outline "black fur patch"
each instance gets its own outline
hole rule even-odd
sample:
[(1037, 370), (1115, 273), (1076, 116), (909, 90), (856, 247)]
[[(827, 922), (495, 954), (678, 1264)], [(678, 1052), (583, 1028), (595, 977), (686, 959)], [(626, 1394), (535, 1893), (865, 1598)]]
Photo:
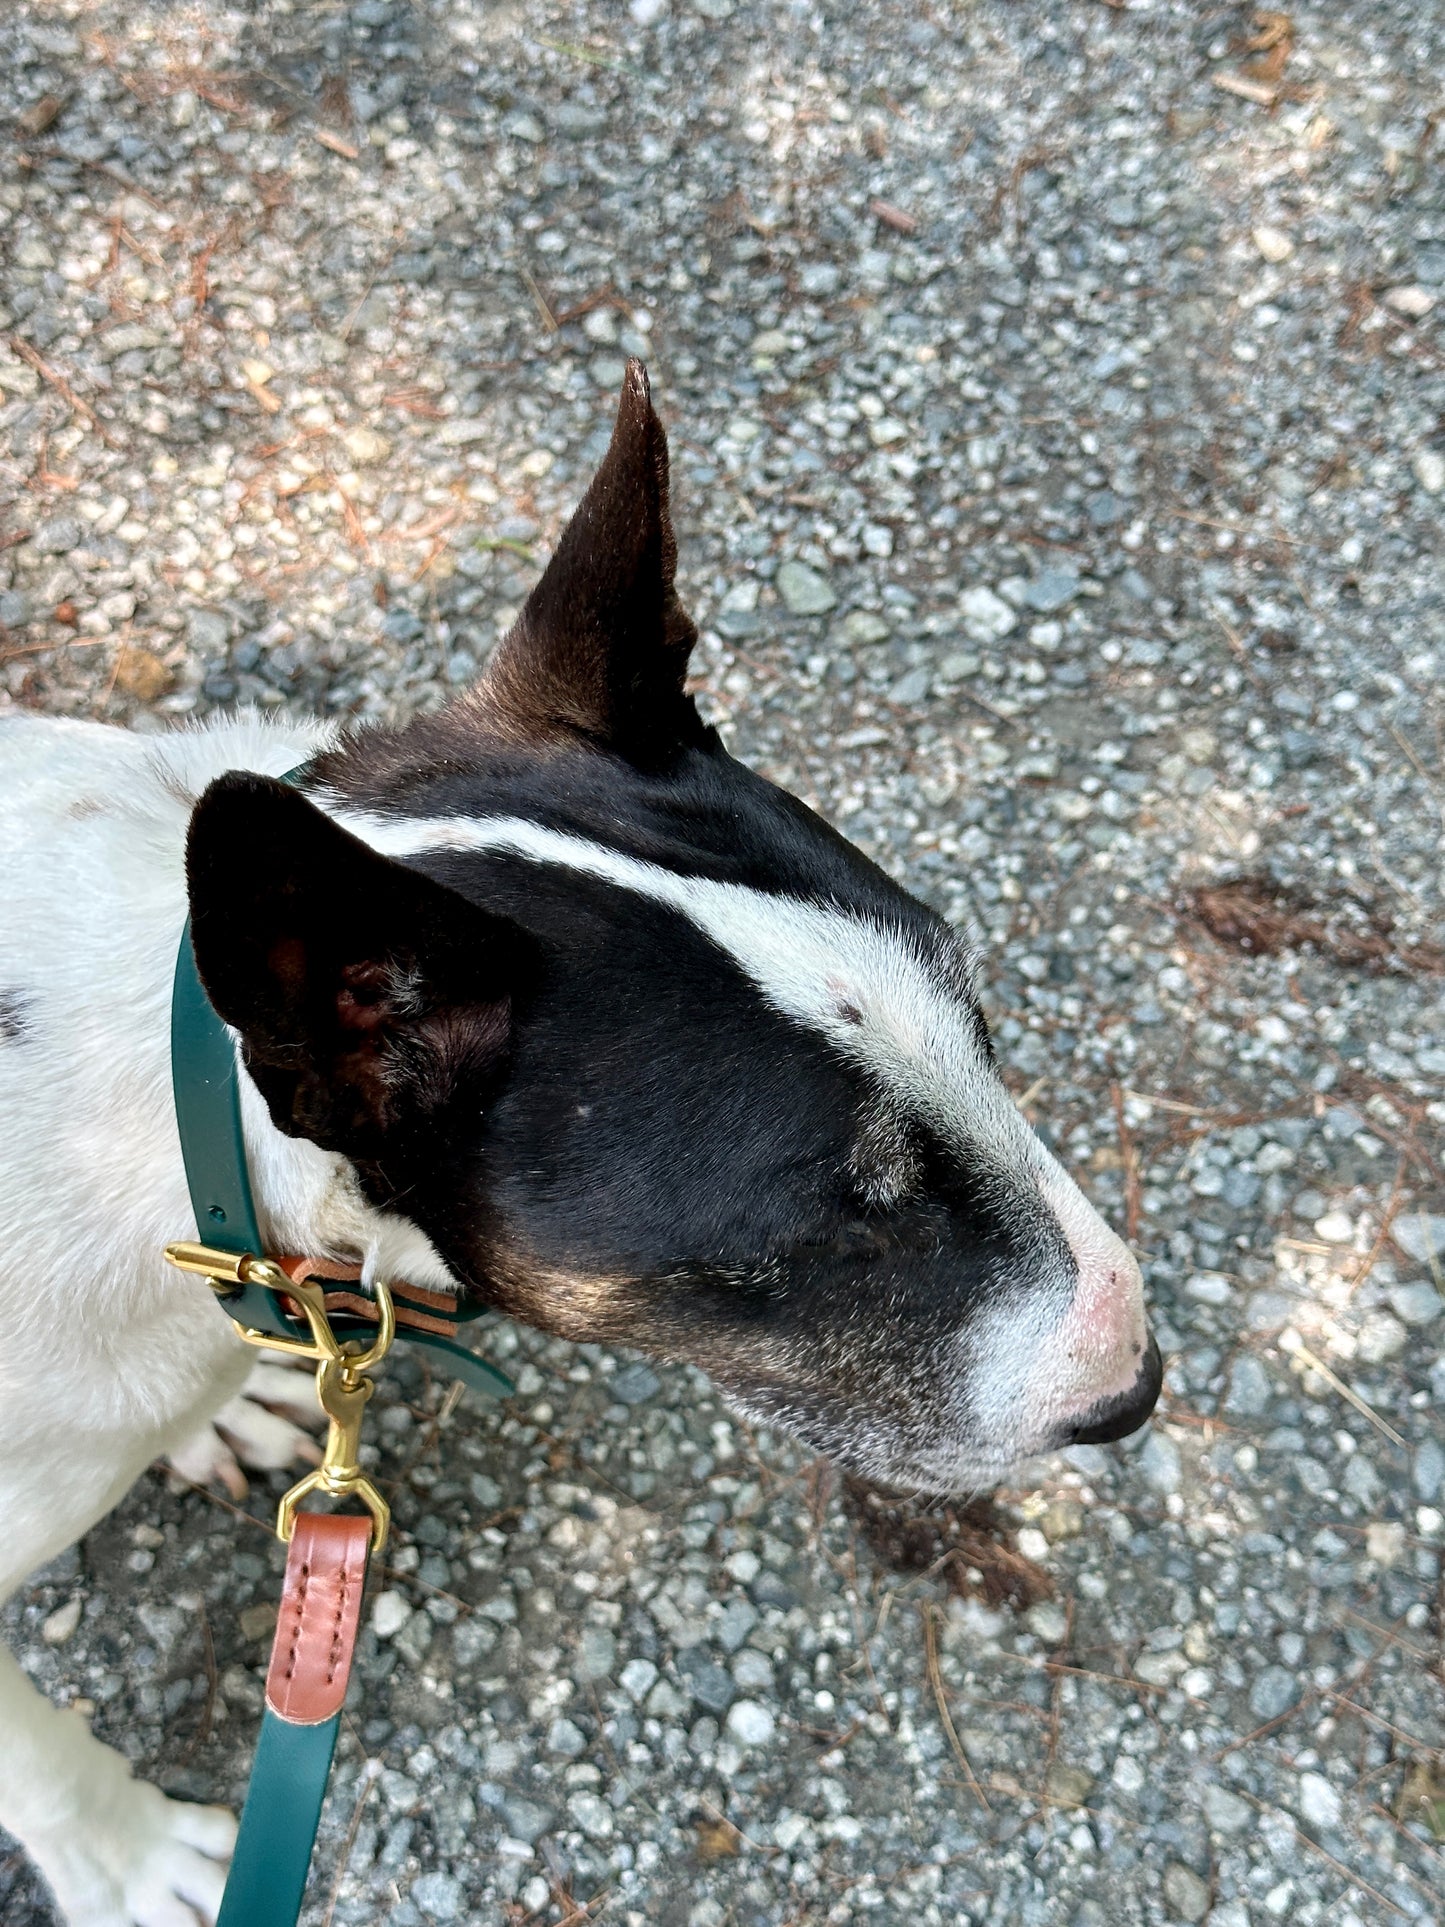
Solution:
[(17, 990), (0, 991), (0, 1043), (20, 1043), (25, 1041), (30, 1034), (30, 1015), (32, 1000), (28, 994)]

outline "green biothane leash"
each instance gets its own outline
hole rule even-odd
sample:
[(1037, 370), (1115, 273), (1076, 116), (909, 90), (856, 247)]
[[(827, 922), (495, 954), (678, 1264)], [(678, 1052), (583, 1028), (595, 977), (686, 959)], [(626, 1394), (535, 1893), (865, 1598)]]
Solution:
[[(282, 1502), (280, 1533), (291, 1542), (285, 1594), (267, 1688), (266, 1709), (217, 1927), (293, 1927), (299, 1915), (333, 1754), (369, 1551), (385, 1542), (387, 1507), (356, 1465), (356, 1436), (371, 1382), (360, 1369), (384, 1352), (392, 1334), (428, 1349), (454, 1378), (491, 1397), (507, 1397), (515, 1390), (507, 1376), (447, 1334), (479, 1311), (400, 1283), (378, 1289), (373, 1307), (352, 1276), (338, 1292), (329, 1272), (297, 1277), (295, 1289), (264, 1254), (244, 1145), (236, 1044), (199, 982), (189, 920), (180, 943), (173, 988), (171, 1044), (175, 1104), (185, 1168), (200, 1244), (168, 1250), (173, 1263), (208, 1276), (219, 1301), (248, 1341), (319, 1360), (318, 1391), (332, 1425), (325, 1461), (302, 1487), (365, 1500), (373, 1520), (297, 1514), (299, 1487)], [(372, 1316), (325, 1303), (329, 1292)], [(412, 1319), (444, 1329), (413, 1329)]]

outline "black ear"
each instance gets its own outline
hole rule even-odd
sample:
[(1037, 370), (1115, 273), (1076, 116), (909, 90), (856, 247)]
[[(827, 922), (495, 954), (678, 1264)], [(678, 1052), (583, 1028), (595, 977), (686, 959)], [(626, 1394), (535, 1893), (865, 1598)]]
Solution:
[(477, 697), (502, 726), (536, 738), (580, 733), (643, 765), (655, 764), (683, 742), (700, 741), (707, 735), (682, 687), (696, 632), (675, 591), (676, 545), (669, 514), (667, 441), (651, 402), (646, 369), (635, 359), (628, 362), (610, 448), (534, 591), (491, 662)]
[(204, 792), (191, 819), (186, 860), (194, 947), (201, 981), (220, 1016), (242, 1035), (246, 1062), (280, 1129), (364, 1161), (431, 1126), (456, 1102), (480, 1103), (505, 1069), (510, 1044), (512, 998), (536, 970), (531, 938), (508, 920), (487, 914), (443, 886), (375, 852), (335, 824), (294, 789), (270, 778), (233, 772)]

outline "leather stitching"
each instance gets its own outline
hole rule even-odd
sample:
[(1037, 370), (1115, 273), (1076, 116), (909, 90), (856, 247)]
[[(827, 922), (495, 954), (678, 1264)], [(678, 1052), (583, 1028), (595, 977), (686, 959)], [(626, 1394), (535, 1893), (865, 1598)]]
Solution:
[(305, 1723), (334, 1714), (345, 1691), (353, 1658), (371, 1529), (369, 1519), (302, 1515), (297, 1523), (267, 1685), (267, 1703), (284, 1718)]
[(294, 1623), (284, 1676), (288, 1682), (294, 1678), (304, 1624), (305, 1603), (309, 1586), (310, 1568), (309, 1563), (303, 1563), (300, 1569), (300, 1582), (294, 1601)]
[(341, 1630), (348, 1602), (348, 1593), (351, 1575), (344, 1562), (339, 1571), (339, 1579), (326, 1678), (326, 1683), (329, 1688), (334, 1682), (338, 1668), (344, 1656)]

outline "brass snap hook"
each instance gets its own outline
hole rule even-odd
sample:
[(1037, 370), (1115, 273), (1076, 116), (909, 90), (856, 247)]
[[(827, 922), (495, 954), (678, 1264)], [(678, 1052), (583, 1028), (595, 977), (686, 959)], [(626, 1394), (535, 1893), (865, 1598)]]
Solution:
[(303, 1297), (301, 1301), (318, 1339), (323, 1336), (328, 1351), (318, 1366), (316, 1379), (318, 1400), (330, 1423), (321, 1466), (288, 1491), (279, 1503), (276, 1530), (283, 1542), (290, 1542), (301, 1500), (315, 1490), (337, 1499), (357, 1497), (372, 1515), (372, 1551), (379, 1552), (386, 1542), (390, 1515), (388, 1504), (359, 1466), (360, 1434), (365, 1408), (376, 1387), (368, 1372), (383, 1359), (396, 1334), (394, 1308), (388, 1288), (378, 1279), (374, 1288), (379, 1317), (377, 1336), (368, 1348), (353, 1351), (338, 1344), (327, 1320), (323, 1303), (318, 1311)]
[(317, 1396), (330, 1425), (321, 1465), (284, 1494), (278, 1507), (276, 1531), (283, 1542), (290, 1543), (302, 1499), (317, 1490), (337, 1499), (357, 1497), (372, 1515), (372, 1550), (379, 1552), (387, 1541), (390, 1507), (359, 1465), (360, 1433), (365, 1407), (375, 1388), (369, 1373), (384, 1359), (396, 1336), (395, 1308), (389, 1289), (379, 1278), (372, 1287), (378, 1315), (377, 1334), (365, 1348), (338, 1339), (329, 1321), (323, 1288), (308, 1281), (295, 1282), (271, 1259), (249, 1255), (238, 1256), (195, 1243), (179, 1242), (166, 1246), (165, 1257), (175, 1267), (205, 1277), (219, 1293), (239, 1284), (258, 1284), (300, 1305), (310, 1330), (310, 1340), (295, 1339), (237, 1325), (238, 1336), (256, 1347), (317, 1363)]

